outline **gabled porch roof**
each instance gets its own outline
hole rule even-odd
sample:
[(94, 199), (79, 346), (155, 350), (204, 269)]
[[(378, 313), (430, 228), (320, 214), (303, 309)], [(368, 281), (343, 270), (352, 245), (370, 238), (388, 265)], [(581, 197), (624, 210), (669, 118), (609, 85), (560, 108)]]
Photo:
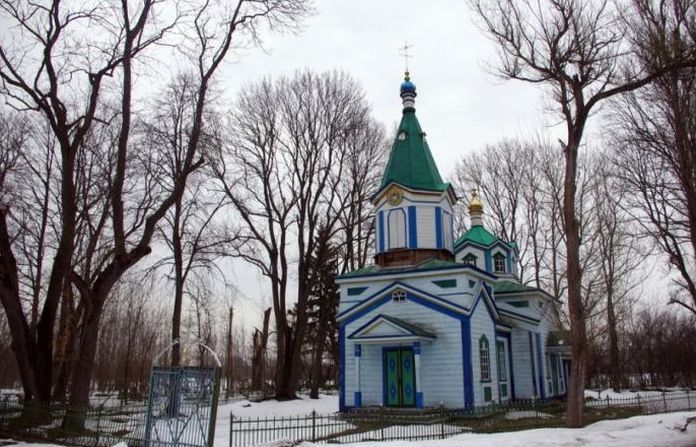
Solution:
[(373, 343), (378, 344), (390, 342), (394, 342), (431, 341), (435, 339), (436, 335), (419, 326), (395, 317), (383, 314), (379, 314), (349, 335), (347, 338), (354, 341), (358, 341), (362, 343)]

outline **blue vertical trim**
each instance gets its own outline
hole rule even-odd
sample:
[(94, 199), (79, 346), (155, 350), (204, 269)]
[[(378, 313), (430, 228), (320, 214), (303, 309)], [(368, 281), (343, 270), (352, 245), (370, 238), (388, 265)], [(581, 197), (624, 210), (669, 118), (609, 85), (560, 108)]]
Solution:
[(386, 357), (387, 347), (383, 345), (382, 350), (382, 376), (383, 406), (387, 407), (387, 364)]
[(385, 251), (385, 246), (384, 223), (384, 211), (379, 211), (378, 214), (378, 223), (379, 241), (379, 245), (378, 252), (381, 252), (380, 253)]
[(361, 344), (355, 344), (354, 347), (354, 353), (355, 357), (361, 357)]
[(510, 395), (511, 399), (516, 399), (515, 388), (514, 372), (513, 365), (512, 348), (511, 339), (511, 333), (507, 333), (505, 336), (508, 342), (507, 345), (508, 350), (509, 368), (510, 372), (509, 377), (510, 381), (511, 393)]
[(474, 403), (473, 384), (473, 371), (471, 347), (471, 333), (470, 320), (467, 316), (461, 319), (461, 334), (462, 350), (464, 398), (465, 407), (473, 407)]
[(485, 270), (490, 273), (491, 272), (493, 272), (492, 258), (491, 251), (489, 250), (485, 250), (484, 253), (485, 266)]
[(408, 206), (408, 227), (409, 239), (408, 244), (409, 248), (418, 248), (417, 235), (416, 206)]
[(509, 273), (513, 273), (512, 266), (512, 255), (511, 251), (509, 251), (507, 252), (506, 261), (507, 267), (506, 271)]
[(453, 246), (448, 247), (449, 250), (454, 251), (454, 244), (455, 238), (453, 220), (454, 220), (451, 214), (450, 216), (450, 221), (449, 219), (450, 224), (450, 228), (449, 229), (451, 237), (452, 245)]
[(423, 393), (421, 392), (416, 392), (416, 408), (423, 408), (424, 406), (424, 400)]
[(345, 325), (340, 325), (339, 328), (339, 411), (346, 411), (345, 398)]
[(538, 369), (539, 385), (541, 400), (546, 399), (545, 378), (543, 373), (544, 369), (542, 353), (541, 338), (539, 333), (535, 333), (536, 347), (536, 352), (538, 364)]
[(442, 220), (442, 209), (439, 207), (435, 207), (435, 219), (436, 241), (436, 248), (440, 249), (443, 248)]
[(532, 379), (534, 395), (536, 396), (538, 395), (537, 386), (537, 379), (535, 359), (534, 352), (534, 345), (533, 341), (532, 332), (528, 332), (529, 348), (529, 352), (532, 369)]
[(354, 393), (354, 406), (357, 407), (361, 407), (362, 405), (361, 392), (359, 391)]
[(416, 354), (420, 355), (421, 351), (421, 342), (419, 341), (414, 341), (412, 347), (413, 347), (414, 355)]

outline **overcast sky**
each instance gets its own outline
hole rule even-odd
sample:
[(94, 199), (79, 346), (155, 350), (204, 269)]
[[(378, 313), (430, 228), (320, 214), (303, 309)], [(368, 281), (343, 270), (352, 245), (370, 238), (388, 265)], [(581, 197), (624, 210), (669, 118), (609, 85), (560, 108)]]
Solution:
[[(220, 78), (226, 96), (232, 98), (243, 86), (264, 76), (279, 76), (305, 67), (317, 71), (340, 69), (347, 71), (362, 85), (376, 117), (390, 131), (400, 119), (402, 110), (399, 88), (404, 72), (404, 60), (399, 51), (406, 39), (412, 46), (409, 67), (412, 81), (417, 85), (416, 109), (421, 125), (428, 136), (429, 144), (442, 175), (447, 177), (462, 155), (506, 137), (529, 136), (537, 132), (559, 132), (557, 128), (548, 127), (555, 117), (544, 112), (543, 91), (537, 86), (512, 81), (504, 82), (487, 72), (486, 65), (495, 62), (495, 48), (476, 25), (472, 14), (463, 0), (442, 0), (429, 2), (410, 0), (316, 0), (316, 14), (308, 19), (300, 35), (264, 35), (265, 50), (247, 50), (225, 66)], [(268, 286), (258, 273), (239, 262), (235, 262), (233, 281), (249, 299), (246, 303), (261, 307), (258, 298), (269, 296)]]
[(406, 39), (413, 47), (409, 66), (412, 79), (417, 87), (416, 109), (423, 129), (427, 132), (431, 149), (443, 175), (447, 175), (462, 154), (509, 136), (529, 135), (544, 128), (554, 117), (543, 112), (541, 88), (519, 82), (504, 82), (488, 73), (484, 67), (487, 62), (495, 62), (495, 47), (476, 26), (471, 12), (462, 0), (440, 0), (433, 2), (394, 0), (317, 0), (315, 4), (317, 13), (307, 21), (304, 31), (299, 35), (273, 35), (265, 38), (267, 53), (252, 49), (225, 67), (224, 84), (227, 93), (235, 93), (244, 85), (265, 75), (287, 74), (305, 67), (317, 71), (340, 69), (347, 71), (364, 86), (367, 98), (373, 107), (375, 117), (391, 130), (402, 114), (398, 88), (403, 79), (404, 61), (399, 51)]

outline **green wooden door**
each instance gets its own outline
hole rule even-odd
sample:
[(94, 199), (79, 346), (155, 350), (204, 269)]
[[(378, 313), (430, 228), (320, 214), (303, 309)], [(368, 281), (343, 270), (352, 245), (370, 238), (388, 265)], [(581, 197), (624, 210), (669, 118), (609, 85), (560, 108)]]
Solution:
[(415, 371), (414, 354), (412, 348), (394, 348), (386, 350), (385, 355), (385, 395), (386, 405), (394, 407), (404, 407), (415, 406), (415, 396), (416, 392), (415, 381)]
[(401, 389), (402, 399), (402, 406), (407, 407), (411, 407), (415, 406), (415, 372), (414, 355), (413, 350), (409, 348), (400, 350), (401, 358), (401, 365), (402, 385)]

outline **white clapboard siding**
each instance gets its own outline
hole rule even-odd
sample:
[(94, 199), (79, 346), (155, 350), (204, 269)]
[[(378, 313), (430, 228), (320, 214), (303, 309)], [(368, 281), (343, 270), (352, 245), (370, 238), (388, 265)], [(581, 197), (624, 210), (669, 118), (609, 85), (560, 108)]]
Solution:
[[(346, 326), (346, 337), (379, 314), (384, 314), (396, 317), (417, 325), (437, 335), (437, 339), (433, 343), (423, 342), (421, 346), (421, 359), (422, 371), (437, 364), (437, 372), (446, 372), (447, 380), (431, 371), (420, 376), (425, 406), (435, 406), (462, 407), (464, 403), (461, 349), (461, 325), (460, 320), (407, 300), (406, 302), (390, 302), (357, 319)], [(383, 391), (382, 346), (371, 346), (363, 343), (361, 366), (361, 383), (362, 401), (364, 406), (383, 405)], [(354, 342), (346, 339), (345, 377), (346, 381), (345, 391), (346, 405), (350, 406), (354, 405), (354, 393), (356, 389), (354, 355)]]
[(511, 338), (515, 387), (516, 399), (529, 399), (533, 397), (534, 391), (532, 380), (532, 366), (530, 357), (529, 332), (526, 330), (514, 327), (511, 333)]

